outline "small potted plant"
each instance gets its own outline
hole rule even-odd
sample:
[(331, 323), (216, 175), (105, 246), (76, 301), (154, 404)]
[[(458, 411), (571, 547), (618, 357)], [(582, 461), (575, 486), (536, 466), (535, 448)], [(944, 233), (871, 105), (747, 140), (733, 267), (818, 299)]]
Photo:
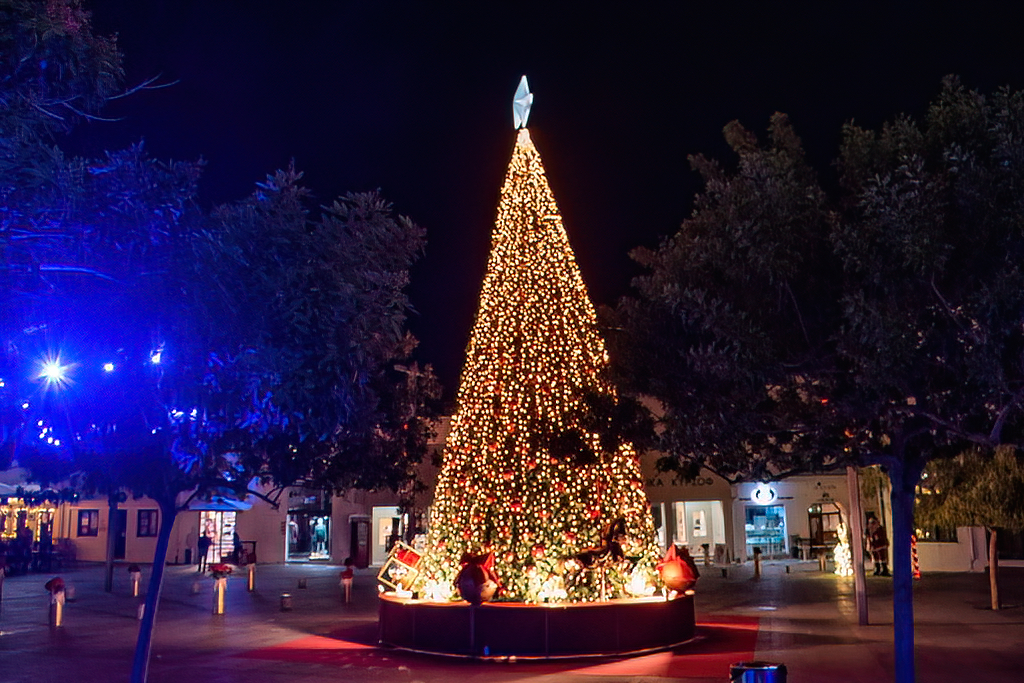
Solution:
[(226, 579), (232, 572), (232, 568), (230, 565), (222, 563), (219, 563), (210, 565), (209, 570), (212, 576), (215, 580)]

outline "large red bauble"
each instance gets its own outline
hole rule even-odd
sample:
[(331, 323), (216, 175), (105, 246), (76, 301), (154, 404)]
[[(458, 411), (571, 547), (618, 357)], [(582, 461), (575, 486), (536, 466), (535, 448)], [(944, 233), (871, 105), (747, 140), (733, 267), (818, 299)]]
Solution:
[(671, 545), (662, 561), (656, 565), (660, 577), (666, 588), (678, 592), (682, 592), (693, 587), (699, 575), (688, 553), (684, 550), (677, 552), (675, 545)]
[(497, 591), (498, 587), (497, 577), (493, 570), (494, 561), (493, 554), (472, 555), (467, 553), (463, 555), (461, 562), (462, 566), (456, 578), (455, 583), (461, 597), (472, 604), (477, 605), (491, 600)]

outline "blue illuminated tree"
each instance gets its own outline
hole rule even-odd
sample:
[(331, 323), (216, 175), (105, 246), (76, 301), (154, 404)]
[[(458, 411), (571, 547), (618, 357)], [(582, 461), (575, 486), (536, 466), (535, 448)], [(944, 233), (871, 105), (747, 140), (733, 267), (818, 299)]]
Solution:
[(152, 161), (140, 145), (93, 160), (66, 158), (54, 144), (77, 122), (97, 115), (106, 100), (121, 92), (120, 56), (112, 39), (95, 38), (77, 0), (24, 1), (0, 7), (0, 170), (0, 340), (0, 422), (4, 463), (27, 466), (39, 481), (68, 480), (84, 490), (112, 494), (122, 490), (152, 498), (162, 510), (154, 564), (131, 680), (144, 681), (168, 543), (175, 515), (195, 497), (260, 495), (275, 503), (275, 493), (294, 482), (321, 487), (401, 488), (411, 480), (411, 467), (424, 452), (437, 386), (429, 367), (421, 370), (410, 358), (415, 342), (406, 331), (408, 268), (423, 249), (424, 233), (407, 219), (397, 217), (377, 194), (347, 195), (315, 214), (294, 168), (270, 176), (250, 198), (203, 215), (195, 201), (200, 164)]
[[(85, 490), (107, 492), (125, 490), (154, 499), (161, 511), (161, 523), (136, 662), (139, 681), (144, 675), (170, 532), (176, 514), (197, 497), (258, 495), (274, 504), (283, 487), (297, 483), (328, 488), (400, 488), (412, 480), (412, 466), (424, 454), (437, 386), (429, 367), (421, 371), (410, 358), (415, 342), (404, 329), (408, 303), (403, 292), (409, 266), (422, 249), (423, 232), (407, 220), (393, 217), (390, 206), (375, 194), (344, 196), (313, 219), (298, 172), (286, 170), (269, 177), (247, 200), (217, 209), (206, 220), (183, 213), (159, 245), (145, 251), (130, 278), (78, 278), (33, 301), (34, 321), (20, 335), (17, 384), (23, 415), (17, 459), (40, 479), (72, 478)], [(94, 249), (100, 255), (116, 251), (117, 243)]]

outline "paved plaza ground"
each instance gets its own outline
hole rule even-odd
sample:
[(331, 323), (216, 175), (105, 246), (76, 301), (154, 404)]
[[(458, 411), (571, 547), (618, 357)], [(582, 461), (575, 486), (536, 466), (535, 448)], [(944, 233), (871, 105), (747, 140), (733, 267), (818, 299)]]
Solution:
[[(247, 592), (244, 574), (229, 578), (226, 615), (212, 615), (212, 579), (197, 579), (193, 567), (169, 566), (159, 611), (149, 680), (154, 683), (272, 683), (325, 681), (425, 683), (435, 681), (572, 681), (611, 683), (615, 681), (728, 681), (729, 663), (753, 658), (786, 663), (790, 682), (878, 682), (893, 680), (891, 580), (868, 576), (870, 626), (858, 627), (853, 598), (853, 581), (817, 571), (817, 563), (766, 563), (762, 578), (753, 579), (751, 565), (730, 567), (725, 578), (719, 568), (707, 568), (697, 587), (698, 638), (672, 651), (625, 659), (548, 662), (489, 662), (454, 660), (377, 648), (375, 578), (367, 571), (356, 578), (353, 605), (342, 605), (337, 585), (338, 567), (309, 564), (258, 566), (256, 592)], [(83, 566), (61, 574), (75, 590), (75, 600), (66, 606), (64, 627), (53, 630), (48, 624), (45, 582), (51, 575), (34, 574), (7, 578), (0, 607), (0, 682), (5, 683), (88, 683), (127, 680), (137, 629), (137, 599), (132, 597), (126, 568), (118, 566), (113, 595), (102, 592), (102, 566)], [(1024, 681), (1024, 569), (1004, 569), (1004, 595), (1008, 610), (989, 611), (986, 574), (926, 574), (915, 586), (918, 679), (923, 683)], [(280, 611), (282, 592), (292, 595), (293, 610)]]

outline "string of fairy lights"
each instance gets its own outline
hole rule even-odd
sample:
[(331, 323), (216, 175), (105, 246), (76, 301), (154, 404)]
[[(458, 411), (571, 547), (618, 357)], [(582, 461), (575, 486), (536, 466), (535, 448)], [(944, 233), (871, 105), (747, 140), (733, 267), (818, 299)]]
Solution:
[[(501, 193), (489, 259), (437, 486), (421, 592), (433, 600), (453, 597), (452, 587), (463, 553), (494, 552), (501, 588), (499, 599), (530, 602), (579, 601), (652, 593), (658, 550), (637, 454), (629, 447), (601, 455), (597, 463), (582, 465), (552, 455), (537, 443), (538, 432), (560, 433), (570, 429), (582, 395), (588, 391), (611, 392), (599, 375), (609, 359), (596, 325), (596, 318), (537, 150), (524, 127), (518, 136)], [(574, 557), (601, 542), (605, 527), (617, 518), (625, 519), (627, 559), (597, 571), (585, 568)], [(600, 452), (596, 436), (591, 435), (593, 451)]]

